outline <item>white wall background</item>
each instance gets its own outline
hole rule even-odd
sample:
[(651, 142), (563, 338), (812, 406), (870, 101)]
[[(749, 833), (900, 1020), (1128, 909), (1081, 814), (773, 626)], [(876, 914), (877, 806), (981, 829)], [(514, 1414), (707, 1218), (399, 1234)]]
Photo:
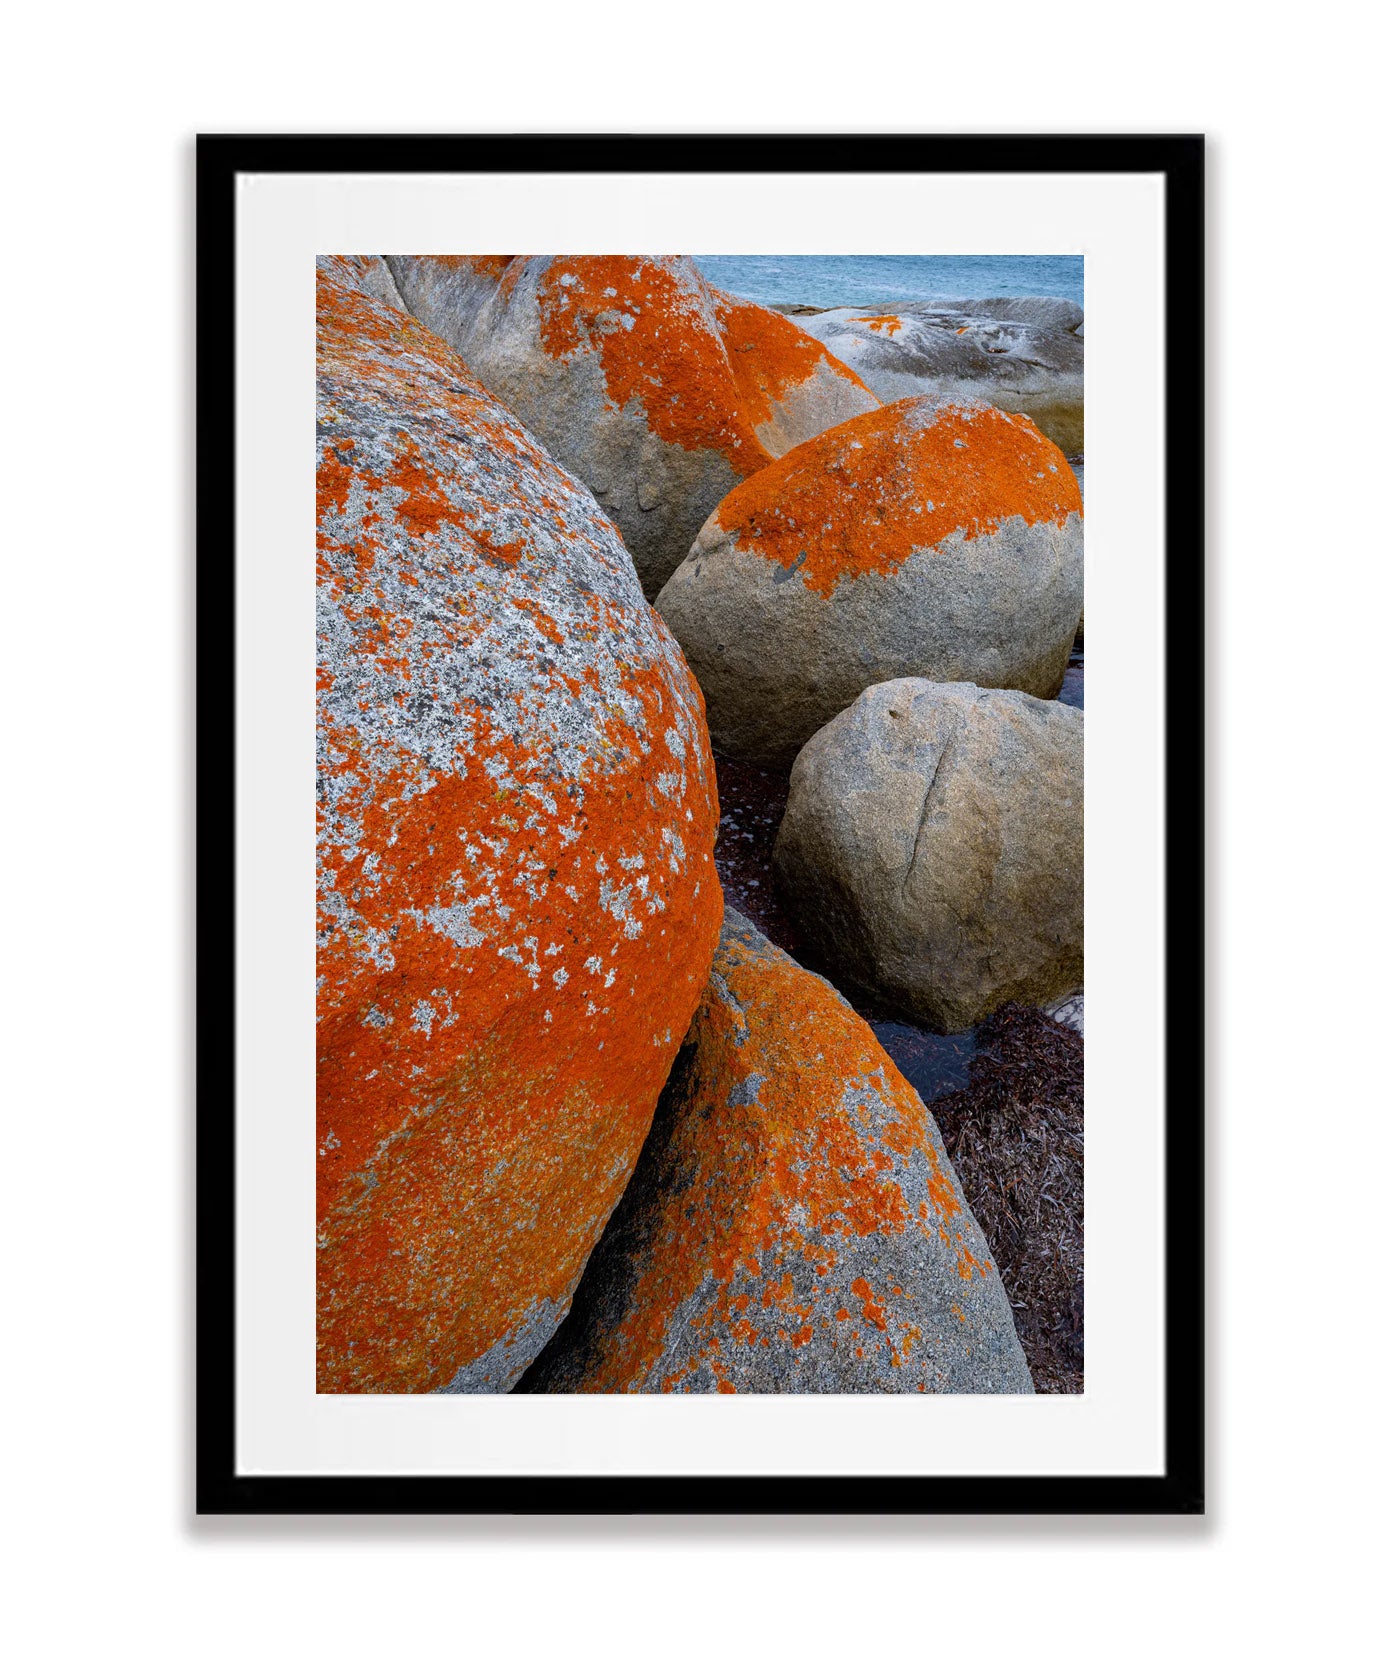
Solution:
[[(249, 0), (237, 7), (29, 7), (8, 29), (5, 315), (5, 901), (7, 1408), (8, 1643), (27, 1675), (456, 1672), (873, 1673), (887, 1666), (995, 1675), (1362, 1674), (1380, 1667), (1394, 1492), (1395, 730), (1394, 166), (1385, 14), (1345, 1), (1300, 23), (1246, 4), (937, 7), (891, 0), (874, 10), (711, 5), (319, 7)], [(188, 1514), (187, 915), (190, 143), (195, 130), (551, 129), (1205, 130), (1211, 138), (1212, 460), (1212, 1516), (1201, 1521), (194, 1523)]]

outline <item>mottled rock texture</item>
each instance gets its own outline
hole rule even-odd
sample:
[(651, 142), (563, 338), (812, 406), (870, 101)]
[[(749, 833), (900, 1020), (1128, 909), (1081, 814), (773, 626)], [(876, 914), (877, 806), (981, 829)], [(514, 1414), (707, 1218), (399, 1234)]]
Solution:
[(402, 310), (406, 307), (384, 258), (374, 255), (324, 256), (318, 260), (318, 272), (336, 282), (364, 292), (370, 296), (394, 308)]
[(630, 1173), (708, 971), (722, 909), (711, 853), (718, 812), (701, 699), (665, 626), (644, 601), (624, 546), (587, 491), (558, 467), (434, 334), (359, 288), (343, 264), (325, 263), (318, 287), (318, 1389), (345, 1392), (509, 1389), (564, 1315), (580, 1270)]
[(412, 256), (387, 255), (382, 259), (390, 270), (406, 308), (460, 354), (468, 341), (477, 315), (494, 293), (513, 257), (504, 255)]
[(1084, 449), (1082, 309), (1067, 300), (1048, 298), (1001, 299), (892, 305), (878, 310), (832, 309), (802, 319), (802, 326), (859, 373), (872, 390), (886, 403), (913, 394), (935, 394), (964, 401), (981, 399), (1007, 411), (1026, 414), (1068, 455), (1080, 455)]
[(680, 562), (706, 518), (730, 489), (796, 443), (878, 403), (858, 377), (828, 354), (819, 342), (776, 313), (712, 289), (687, 257), (589, 256), (450, 259), (400, 256), (387, 259), (409, 309), (460, 352), (477, 377), (512, 410), (553, 455), (586, 483), (620, 529), (650, 599)]
[(810, 741), (793, 765), (788, 803), (775, 848), (775, 869), (788, 912), (831, 971), (894, 1010), (946, 1034), (963, 1031), (1006, 1002), (1052, 1003), (1083, 983), (1083, 712), (1018, 693), (903, 679), (873, 686)]
[(795, 449), (732, 491), (709, 518), (687, 558), (656, 599), (706, 695), (710, 731), (716, 750), (748, 763), (785, 767), (811, 735), (871, 684), (906, 674), (1054, 696), (1061, 687), (1083, 604), (1083, 546), (1080, 490), (1063, 454), (1028, 421), (984, 404), (964, 406), (932, 398), (908, 398), (836, 426)]
[(1001, 1281), (925, 1107), (842, 997), (728, 911), (712, 973), (631, 1184), (590, 1261), (569, 1318), (521, 1387), (551, 1392), (1028, 1392), (1032, 1385)]

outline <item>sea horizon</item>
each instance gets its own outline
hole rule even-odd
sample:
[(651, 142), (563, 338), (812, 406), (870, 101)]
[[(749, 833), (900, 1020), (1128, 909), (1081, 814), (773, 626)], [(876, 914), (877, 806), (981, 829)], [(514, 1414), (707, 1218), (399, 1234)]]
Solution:
[(721, 288), (767, 306), (866, 307), (904, 302), (1020, 296), (1060, 296), (1083, 306), (1083, 256), (1058, 254), (934, 255), (743, 255), (698, 255), (693, 258), (708, 281)]

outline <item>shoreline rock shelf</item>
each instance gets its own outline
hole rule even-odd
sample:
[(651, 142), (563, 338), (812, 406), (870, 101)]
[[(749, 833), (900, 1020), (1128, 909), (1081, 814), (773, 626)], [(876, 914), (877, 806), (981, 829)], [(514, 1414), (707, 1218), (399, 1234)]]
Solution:
[(956, 401), (984, 401), (1006, 411), (1025, 414), (1069, 457), (1084, 453), (1083, 311), (1066, 299), (1031, 297), (903, 303), (871, 309), (837, 308), (802, 314), (801, 326), (857, 372), (884, 403), (922, 393)]
[(706, 696), (708, 724), (716, 750), (756, 765), (786, 767), (815, 732), (874, 683), (905, 675), (1055, 696), (1060, 691), (1083, 607), (1082, 503), (1077, 482), (1061, 452), (1024, 419), (983, 404), (966, 407), (930, 398), (910, 398), (835, 426), (747, 480), (720, 503), (655, 603), (676, 635)]
[(1032, 1385), (1001, 1280), (926, 1109), (839, 993), (797, 964), (731, 911), (726, 916), (714, 969), (632, 1181), (587, 1268), (568, 1320), (520, 1386), (522, 1392), (1028, 1393)]
[(629, 555), (596, 504), (427, 328), (363, 290), (355, 267), (325, 261), (318, 288), (318, 1390), (353, 1393), (508, 1390), (561, 1320), (583, 1264), (628, 1178), (708, 972), (722, 911), (712, 853), (718, 808), (701, 698), (669, 632), (643, 599)]

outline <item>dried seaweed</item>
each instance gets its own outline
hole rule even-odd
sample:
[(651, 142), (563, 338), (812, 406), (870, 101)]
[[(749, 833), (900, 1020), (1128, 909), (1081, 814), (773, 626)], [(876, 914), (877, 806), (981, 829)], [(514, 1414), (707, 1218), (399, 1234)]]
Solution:
[(937, 1099), (930, 1109), (1002, 1276), (1038, 1392), (1082, 1393), (1084, 1341), (1083, 1246), (1083, 1039), (1030, 1007), (1007, 1004), (977, 1029), (978, 1053), (971, 1063), (969, 1087)]
[(714, 757), (722, 816), (714, 845), (714, 859), (726, 902), (750, 920), (764, 936), (796, 956), (800, 939), (777, 895), (772, 863), (773, 848), (786, 805), (788, 786), (787, 773), (743, 765), (716, 753)]

